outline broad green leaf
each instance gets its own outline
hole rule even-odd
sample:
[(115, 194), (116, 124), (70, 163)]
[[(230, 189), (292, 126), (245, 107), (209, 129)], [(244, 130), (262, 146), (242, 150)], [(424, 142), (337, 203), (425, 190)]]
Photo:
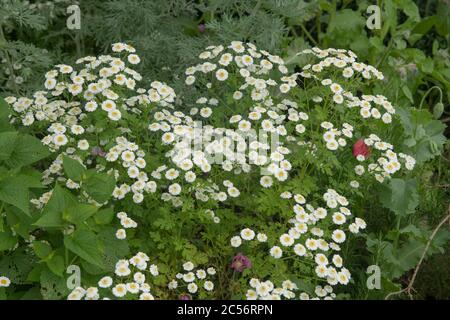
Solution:
[(80, 229), (82, 230), (77, 230), (72, 234), (64, 237), (64, 243), (65, 247), (83, 259), (92, 264), (101, 268), (104, 267), (102, 259), (103, 252), (99, 248), (97, 241), (97, 236), (92, 231), (86, 230)]
[(3, 251), (12, 249), (16, 244), (17, 243), (17, 239), (12, 233), (9, 229), (4, 230), (6, 231), (0, 232), (0, 252)]
[[(443, 146), (447, 140), (445, 136), (444, 137), (445, 124), (440, 121), (433, 119), (429, 111), (425, 110), (408, 109), (404, 108), (398, 108), (397, 112), (400, 116), (403, 127), (405, 131), (407, 144), (409, 146), (407, 153), (413, 156), (417, 162), (419, 164), (433, 158), (441, 153), (443, 149)], [(416, 140), (413, 144), (411, 139)]]
[(69, 293), (69, 289), (67, 287), (67, 283), (65, 278), (60, 276), (55, 275), (52, 271), (47, 268), (43, 268), (40, 277), (40, 289), (42, 296), (44, 300), (58, 300), (65, 299)]
[(64, 258), (60, 255), (59, 255), (55, 252), (53, 252), (52, 256), (46, 262), (49, 269), (55, 274), (61, 277), (62, 277), (65, 269), (65, 265)]
[(37, 256), (42, 259), (46, 259), (50, 254), (52, 251), (52, 249), (50, 245), (49, 244), (42, 241), (34, 241), (33, 244), (33, 249), (36, 255)]
[(114, 212), (113, 208), (107, 208), (105, 209), (99, 210), (94, 216), (95, 222), (98, 224), (103, 225), (108, 224), (113, 220), (114, 216)]
[(85, 167), (78, 161), (69, 157), (65, 156), (64, 155), (63, 162), (63, 167), (66, 174), (71, 180), (78, 182), (82, 180), (84, 172), (86, 171)]
[(0, 133), (0, 161), (3, 161), (9, 158), (15, 148), (17, 137), (18, 139), (18, 133), (16, 132), (4, 132)]
[(86, 179), (84, 182), (83, 187), (86, 192), (95, 200), (100, 203), (102, 203), (106, 201), (110, 198), (115, 187), (115, 180), (113, 176), (103, 173), (98, 173), (94, 171), (88, 170)]
[(53, 190), (52, 195), (49, 201), (44, 208), (40, 218), (35, 222), (35, 225), (41, 227), (61, 227), (64, 223), (62, 216), (64, 210), (69, 207), (74, 205), (78, 202), (73, 195), (69, 192), (61, 187), (57, 184)]
[(121, 259), (129, 254), (129, 247), (127, 241), (120, 240), (115, 236), (116, 228), (106, 226), (101, 228), (97, 236), (99, 240), (103, 244), (104, 250), (103, 256), (102, 256), (105, 266), (108, 270), (113, 271), (117, 260)]
[(380, 194), (380, 199), (383, 206), (393, 211), (396, 215), (404, 216), (413, 213), (415, 209), (419, 203), (418, 186), (416, 179), (402, 180), (404, 179), (393, 178)]
[(93, 215), (98, 209), (96, 206), (88, 204), (78, 203), (65, 209), (63, 213), (63, 219), (73, 223), (78, 224), (82, 223), (87, 219)]
[(33, 176), (23, 175), (25, 174), (18, 174), (20, 175), (9, 176), (0, 181), (0, 200), (10, 204), (22, 210), (25, 214), (29, 215), (29, 193), (28, 189), (35, 187), (41, 187), (41, 182)]
[(28, 135), (19, 135), (16, 141), (16, 145), (9, 158), (5, 161), (8, 166), (12, 168), (16, 168), (28, 165), (47, 157), (50, 153), (47, 147), (44, 146), (40, 140), (32, 136)]
[(26, 281), (31, 282), (39, 282), (41, 273), (42, 273), (43, 268), (45, 268), (45, 265), (41, 264), (35, 264), (33, 268), (28, 274), (26, 280)]

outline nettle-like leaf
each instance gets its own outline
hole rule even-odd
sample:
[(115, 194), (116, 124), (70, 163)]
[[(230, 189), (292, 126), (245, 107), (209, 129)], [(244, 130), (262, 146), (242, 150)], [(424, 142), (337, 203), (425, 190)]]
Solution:
[(88, 262), (100, 268), (104, 268), (104, 263), (102, 259), (103, 252), (99, 248), (97, 236), (94, 232), (87, 230), (77, 230), (70, 235), (64, 237), (64, 243), (65, 247)]
[(2, 201), (18, 208), (28, 215), (30, 214), (29, 205), (29, 188), (41, 188), (41, 182), (31, 175), (26, 175), (27, 171), (24, 172), (24, 174), (18, 174), (14, 171), (10, 171), (5, 175), (0, 175), (0, 201)]
[[(3, 160), (6, 165), (11, 168), (17, 168), (32, 164), (46, 157), (50, 154), (48, 150), (42, 143), (39, 139), (29, 135), (23, 135), (19, 134), (13, 139), (8, 142), (4, 142), (3, 146), (11, 150), (8, 155), (8, 157)], [(2, 135), (3, 139), (13, 136), (11, 134), (3, 133)]]
[(86, 170), (86, 168), (78, 161), (69, 157), (65, 156), (63, 158), (63, 167), (66, 174), (70, 179), (77, 182), (81, 181)]
[(2, 232), (0, 232), (0, 252), (12, 249), (16, 245), (18, 240), (16, 236), (8, 229), (6, 229)]
[(52, 196), (44, 208), (40, 217), (35, 223), (36, 226), (44, 228), (60, 227), (64, 225), (63, 216), (63, 212), (69, 208), (73, 207), (77, 205), (77, 201), (75, 197), (68, 191), (64, 189), (57, 184), (53, 190)]
[(110, 198), (115, 187), (115, 180), (113, 176), (105, 173), (99, 173), (94, 170), (87, 170), (86, 173), (86, 179), (84, 180), (83, 189), (95, 200), (100, 203), (102, 203), (106, 201)]

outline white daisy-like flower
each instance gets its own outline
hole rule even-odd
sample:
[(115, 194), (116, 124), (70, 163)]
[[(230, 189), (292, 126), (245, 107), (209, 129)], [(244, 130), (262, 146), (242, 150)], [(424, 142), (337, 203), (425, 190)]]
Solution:
[(252, 230), (248, 228), (246, 228), (242, 230), (240, 234), (242, 239), (245, 240), (249, 241), (254, 239), (255, 235), (255, 232)]

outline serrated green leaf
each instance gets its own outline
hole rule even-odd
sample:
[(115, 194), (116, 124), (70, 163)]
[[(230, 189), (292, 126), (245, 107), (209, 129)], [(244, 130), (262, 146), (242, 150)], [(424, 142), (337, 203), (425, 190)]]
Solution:
[(34, 225), (41, 227), (61, 227), (64, 223), (62, 216), (63, 211), (67, 208), (75, 205), (77, 202), (76, 198), (69, 192), (61, 187), (57, 184), (54, 189), (52, 195), (50, 199), (44, 208), (40, 218), (36, 221)]
[(105, 209), (99, 210), (94, 216), (95, 221), (96, 223), (101, 225), (105, 225), (110, 223), (114, 217), (114, 212), (113, 208), (107, 208)]
[(14, 150), (16, 145), (16, 141), (18, 137), (18, 133), (16, 132), (3, 132), (1, 133), (0, 134), (0, 161), (3, 161), (9, 158)]
[(49, 269), (56, 275), (62, 277), (65, 269), (65, 264), (64, 259), (61, 255), (54, 253), (46, 262)]
[(42, 241), (34, 241), (33, 244), (33, 249), (36, 255), (37, 256), (42, 259), (46, 259), (50, 254), (52, 251), (52, 249), (50, 245), (49, 244)]
[(63, 156), (63, 167), (66, 174), (71, 180), (78, 182), (82, 180), (84, 172), (86, 171), (86, 168), (78, 161), (67, 156)]
[(12, 249), (16, 244), (17, 242), (17, 237), (15, 237), (9, 229), (4, 230), (6, 231), (0, 232), (0, 252), (3, 251)]
[(0, 182), (0, 201), (3, 201), (16, 207), (23, 211), (24, 213), (29, 214), (29, 192), (26, 186), (20, 183), (23, 180), (15, 178), (4, 180)]
[(44, 146), (40, 140), (32, 136), (28, 135), (19, 135), (16, 140), (15, 147), (10, 156), (5, 162), (10, 168), (16, 168), (28, 165), (47, 157), (50, 153), (47, 147)]
[(102, 258), (102, 252), (99, 248), (97, 241), (97, 236), (92, 231), (86, 230), (77, 230), (72, 234), (64, 237), (64, 243), (65, 247), (83, 259), (92, 264), (101, 268), (105, 267), (104, 266)]
[(113, 176), (103, 173), (98, 173), (94, 171), (88, 170), (86, 176), (86, 178), (83, 185), (83, 189), (95, 200), (100, 203), (102, 203), (106, 201), (110, 198), (115, 187), (115, 180)]
[(82, 223), (90, 217), (97, 212), (98, 208), (96, 206), (88, 204), (78, 203), (74, 205), (66, 208), (63, 212), (63, 219), (73, 223), (78, 224)]

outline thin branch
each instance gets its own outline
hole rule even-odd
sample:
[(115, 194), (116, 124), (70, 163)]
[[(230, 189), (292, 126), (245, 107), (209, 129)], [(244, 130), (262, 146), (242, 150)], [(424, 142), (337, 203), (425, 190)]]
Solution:
[(414, 271), (413, 275), (407, 287), (399, 291), (393, 292), (388, 294), (385, 298), (385, 300), (388, 300), (391, 296), (398, 295), (399, 295), (406, 292), (411, 300), (413, 300), (413, 296), (411, 292), (414, 291), (413, 285), (415, 281), (420, 268), (423, 261), (430, 246), (432, 241), (436, 235), (439, 229), (443, 226), (446, 221), (450, 219), (450, 204), (447, 210), (447, 214), (441, 222), (436, 227), (431, 235), (423, 252), (420, 260)]

